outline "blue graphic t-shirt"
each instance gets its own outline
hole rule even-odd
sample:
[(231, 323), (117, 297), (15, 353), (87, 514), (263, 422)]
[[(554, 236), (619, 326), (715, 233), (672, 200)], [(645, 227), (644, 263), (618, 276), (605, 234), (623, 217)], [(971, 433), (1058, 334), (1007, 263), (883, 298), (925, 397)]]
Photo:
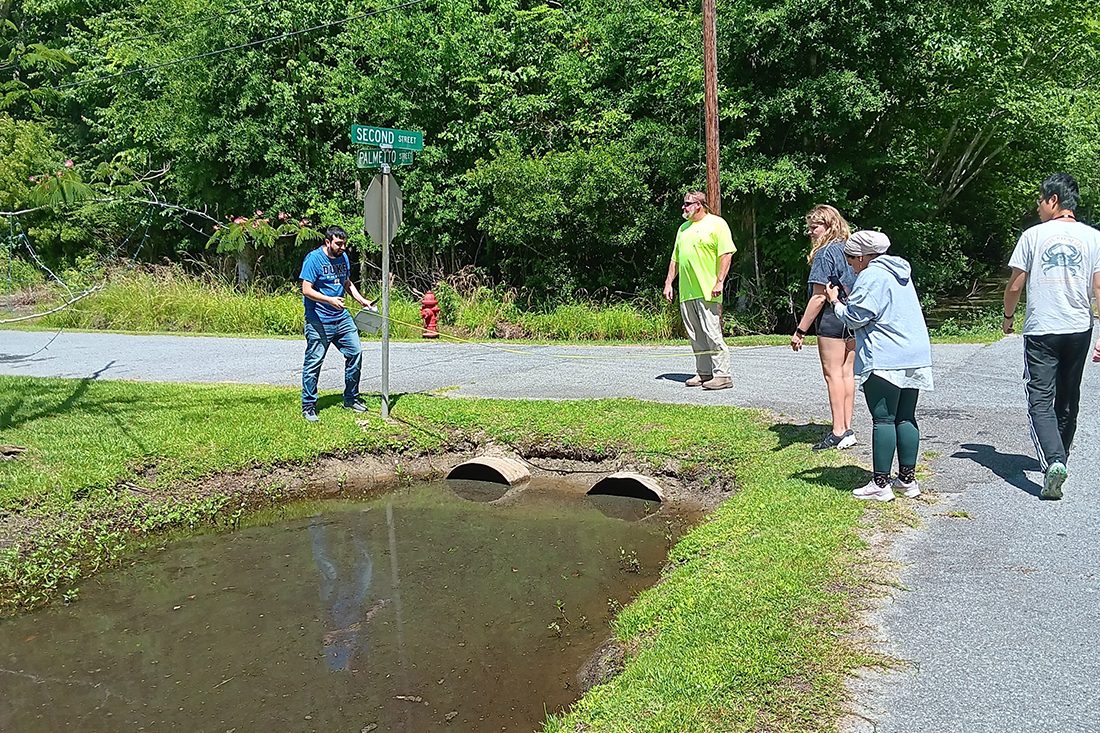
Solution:
[[(349, 277), (350, 263), (346, 253), (336, 258), (328, 257), (322, 246), (308, 253), (304, 259), (299, 279), (311, 283), (316, 291), (326, 296), (343, 297), (345, 293), (344, 283)], [(316, 320), (329, 324), (342, 320), (347, 313), (346, 309), (339, 309), (325, 303), (319, 303), (303, 296), (306, 320)]]

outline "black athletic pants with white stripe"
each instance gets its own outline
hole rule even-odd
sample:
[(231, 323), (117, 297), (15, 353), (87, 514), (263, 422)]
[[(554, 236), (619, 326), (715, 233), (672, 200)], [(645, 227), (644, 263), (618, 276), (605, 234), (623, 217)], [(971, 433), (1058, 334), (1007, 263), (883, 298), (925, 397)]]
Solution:
[(1024, 349), (1026, 389), (1032, 439), (1035, 445), (1041, 469), (1045, 472), (1049, 465), (1056, 462), (1065, 464), (1076, 430), (1083, 370), (1092, 345), (1092, 329), (1081, 333), (1026, 336)]

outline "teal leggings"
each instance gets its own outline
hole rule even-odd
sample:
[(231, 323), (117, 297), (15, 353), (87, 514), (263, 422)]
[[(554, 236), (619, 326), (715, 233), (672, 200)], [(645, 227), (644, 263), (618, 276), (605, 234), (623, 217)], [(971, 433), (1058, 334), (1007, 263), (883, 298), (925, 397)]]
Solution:
[(863, 385), (864, 394), (873, 420), (872, 449), (873, 457), (873, 469), (876, 474), (888, 474), (891, 470), (896, 449), (899, 466), (912, 467), (916, 465), (919, 449), (920, 432), (914, 415), (919, 393), (919, 389), (903, 389), (873, 374)]

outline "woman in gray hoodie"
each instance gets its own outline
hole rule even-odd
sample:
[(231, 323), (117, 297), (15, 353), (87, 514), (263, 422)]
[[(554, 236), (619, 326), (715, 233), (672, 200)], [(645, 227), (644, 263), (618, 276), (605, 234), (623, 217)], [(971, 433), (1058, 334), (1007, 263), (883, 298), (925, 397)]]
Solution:
[[(857, 498), (893, 501), (895, 488), (912, 498), (920, 494), (915, 468), (919, 450), (919, 433), (915, 410), (920, 391), (933, 389), (931, 347), (928, 332), (912, 278), (910, 264), (902, 258), (885, 254), (891, 243), (882, 232), (865, 230), (853, 233), (844, 245), (844, 255), (858, 277), (846, 303), (839, 302), (839, 290), (832, 284), (826, 287), (826, 295), (838, 319), (854, 330), (856, 339), (855, 376), (863, 391), (873, 420), (872, 446), (873, 460), (873, 478), (868, 484), (852, 491)], [(898, 476), (892, 483), (889, 478), (896, 450), (898, 458)]]

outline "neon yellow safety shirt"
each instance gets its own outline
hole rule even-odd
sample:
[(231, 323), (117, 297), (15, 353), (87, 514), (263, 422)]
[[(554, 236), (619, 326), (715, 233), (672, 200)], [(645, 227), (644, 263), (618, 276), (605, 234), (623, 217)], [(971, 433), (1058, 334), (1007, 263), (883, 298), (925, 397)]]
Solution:
[(712, 214), (707, 214), (697, 222), (687, 221), (680, 227), (676, 237), (672, 258), (677, 264), (679, 283), (679, 298), (681, 302), (694, 299), (702, 299), (709, 302), (721, 300), (721, 295), (712, 298), (711, 290), (717, 278), (719, 256), (736, 252), (729, 225), (720, 217)]

